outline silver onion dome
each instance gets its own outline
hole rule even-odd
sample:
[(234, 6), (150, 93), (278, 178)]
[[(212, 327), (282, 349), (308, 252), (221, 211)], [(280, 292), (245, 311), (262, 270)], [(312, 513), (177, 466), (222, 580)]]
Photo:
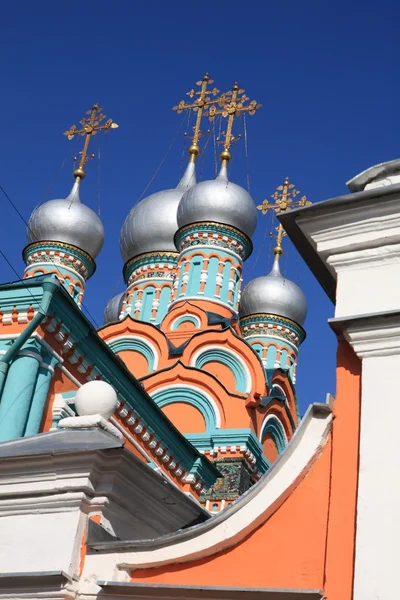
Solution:
[(92, 259), (96, 258), (102, 248), (104, 240), (104, 229), (101, 221), (97, 214), (88, 207), (80, 202), (79, 191), (79, 182), (75, 182), (70, 194), (66, 199), (51, 200), (36, 208), (31, 215), (28, 222), (27, 235), (29, 243), (49, 241), (61, 242), (75, 246), (90, 255)]
[(255, 204), (247, 191), (238, 185), (228, 181), (227, 170), (224, 166), (215, 180), (206, 180), (190, 188), (183, 196), (178, 208), (177, 220), (179, 228), (197, 222), (212, 221), (234, 227), (251, 238), (256, 228), (257, 222), (257, 212)]
[(144, 253), (158, 251), (177, 251), (174, 242), (174, 236), (178, 228), (177, 219), (177, 209), (183, 195), (190, 187), (196, 184), (195, 164), (190, 162), (181, 180), (176, 188), (157, 192), (143, 199), (133, 207), (127, 216), (121, 231), (120, 240), (120, 250), (125, 263), (132, 258)]
[(276, 256), (273, 267), (269, 275), (256, 278), (249, 282), (244, 288), (242, 292), (239, 311), (239, 315), (243, 317), (255, 314), (271, 314), (288, 318), (301, 326), (303, 325), (307, 314), (307, 301), (301, 289), (293, 282), (282, 277), (279, 267), (278, 258)]
[(103, 319), (104, 321), (104, 326), (110, 323), (119, 321), (119, 317), (121, 312), (123, 301), (126, 292), (122, 292), (109, 300), (106, 306)]

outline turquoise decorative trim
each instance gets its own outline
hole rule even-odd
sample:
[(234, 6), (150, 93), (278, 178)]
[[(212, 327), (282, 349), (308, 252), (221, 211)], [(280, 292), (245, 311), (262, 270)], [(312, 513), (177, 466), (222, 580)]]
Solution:
[(261, 430), (261, 439), (262, 443), (264, 442), (266, 435), (271, 435), (277, 448), (278, 454), (281, 454), (287, 446), (287, 441), (285, 432), (282, 424), (276, 416), (272, 415), (267, 417)]
[[(226, 248), (238, 254), (243, 260), (249, 257), (253, 248), (251, 240), (245, 235), (235, 228), (225, 225), (213, 222), (202, 222), (189, 225), (179, 229), (175, 236), (175, 244), (181, 253), (185, 249), (199, 245), (204, 245), (212, 247)], [(227, 239), (219, 239), (211, 236), (216, 235)], [(212, 234), (208, 237), (204, 237), (198, 234)], [(235, 245), (231, 244), (233, 239), (236, 243)]]
[[(44, 324), (49, 333), (48, 343), (50, 343), (52, 333), (61, 327), (63, 335), (75, 347), (73, 361), (81, 360), (81, 366), (88, 368), (93, 365), (104, 381), (113, 386), (119, 397), (121, 403), (134, 412), (135, 418), (141, 419), (142, 426), (153, 432), (174, 459), (185, 470), (196, 477), (203, 475), (203, 481), (207, 487), (214, 483), (218, 475), (218, 471), (214, 465), (197, 451), (174, 427), (141, 385), (99, 336), (94, 327), (55, 278), (51, 276), (40, 278), (33, 278), (9, 284), (0, 285), (0, 308), (4, 315), (5, 309), (21, 311), (26, 311), (32, 304), (36, 311), (46, 294), (46, 288), (51, 282), (56, 288), (52, 294), (45, 314), (53, 316)], [(22, 391), (30, 379), (27, 375), (27, 369), (19, 370), (17, 378)], [(23, 395), (14, 406), (19, 420), (18, 409), (23, 403)], [(38, 370), (40, 363), (35, 360)], [(16, 361), (27, 357), (19, 357)], [(27, 421), (23, 420), (23, 428)]]
[[(295, 422), (291, 413), (286, 397), (282, 397), (282, 393), (275, 393), (277, 392), (276, 388), (274, 391), (274, 387), (272, 384), (271, 394), (267, 396), (263, 396), (261, 399), (261, 406), (268, 406), (272, 401), (277, 400), (283, 402), (285, 412), (288, 418), (292, 428), (292, 431), (295, 431), (296, 427)], [(298, 420), (300, 419), (298, 408), (297, 398), (295, 397), (296, 412)]]
[(108, 344), (114, 353), (117, 353), (123, 351), (134, 351), (139, 353), (145, 357), (147, 361), (148, 365), (148, 373), (152, 372), (155, 368), (156, 356), (152, 348), (145, 342), (139, 339), (131, 338), (124, 338), (113, 341)]
[[(161, 276), (165, 274), (165, 270), (170, 273), (173, 269), (168, 269), (168, 266), (175, 268), (176, 268), (178, 259), (178, 253), (170, 252), (161, 253), (156, 252), (146, 253), (132, 259), (125, 264), (123, 274), (126, 283), (128, 283), (133, 273), (138, 270), (151, 265), (157, 265), (161, 264), (167, 266), (167, 270), (163, 265), (163, 270), (160, 274)], [(156, 276), (158, 275), (154, 274), (152, 275)]]
[(185, 315), (181, 317), (180, 317), (174, 321), (172, 325), (171, 330), (176, 330), (183, 324), (189, 322), (187, 323), (192, 323), (198, 329), (200, 325), (200, 321), (198, 317), (193, 316), (189, 315)]
[[(43, 242), (35, 242), (25, 247), (23, 251), (23, 259), (29, 269), (34, 267), (34, 263), (48, 263), (50, 267), (54, 262), (55, 256), (50, 254), (51, 252), (64, 253), (66, 256), (57, 256), (57, 262), (74, 270), (87, 280), (94, 274), (96, 266), (95, 262), (89, 255), (73, 245), (52, 241), (45, 241)], [(86, 273), (82, 270), (80, 265), (75, 262), (73, 263), (67, 256), (80, 262), (83, 266)], [(43, 253), (44, 251), (45, 255), (41, 255), (37, 257), (31, 256), (36, 253)]]
[(246, 374), (239, 360), (233, 355), (223, 350), (214, 348), (212, 349), (206, 350), (197, 358), (194, 366), (199, 369), (202, 369), (208, 362), (218, 362), (228, 367), (234, 375), (236, 384), (236, 389), (238, 392), (245, 393), (248, 391), (248, 384)]
[(210, 402), (208, 398), (199, 391), (193, 388), (185, 387), (178, 386), (169, 386), (153, 394), (152, 397), (156, 404), (161, 408), (171, 404), (180, 403), (185, 403), (197, 408), (204, 418), (207, 432), (210, 433), (216, 431), (219, 425), (219, 417), (216, 413), (215, 407)]
[(269, 470), (270, 464), (264, 454), (262, 445), (252, 430), (248, 428), (240, 429), (222, 429), (209, 434), (208, 432), (200, 434), (186, 434), (186, 438), (200, 451), (210, 450), (216, 447), (225, 447), (229, 446), (244, 447), (252, 453), (256, 460), (254, 467), (262, 474)]
[[(256, 314), (245, 317), (241, 317), (239, 322), (242, 333), (245, 338), (249, 337), (275, 335), (286, 339), (296, 346), (299, 346), (304, 340), (306, 336), (304, 329), (294, 322), (289, 319), (280, 316), (269, 314)], [(280, 330), (276, 328), (280, 326)], [(288, 332), (285, 331), (286, 328)]]

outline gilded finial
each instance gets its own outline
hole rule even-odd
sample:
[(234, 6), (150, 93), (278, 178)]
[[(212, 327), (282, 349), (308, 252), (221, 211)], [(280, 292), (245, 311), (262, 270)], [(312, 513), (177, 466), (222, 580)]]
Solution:
[(241, 136), (234, 137), (232, 133), (234, 118), (240, 116), (241, 113), (246, 112), (252, 116), (262, 105), (253, 100), (246, 104), (245, 103), (250, 100), (245, 94), (245, 90), (239, 88), (238, 83), (234, 83), (232, 90), (222, 94), (219, 104), (221, 108), (217, 108), (214, 104), (210, 107), (204, 115), (208, 116), (210, 121), (213, 121), (218, 114), (228, 118), (227, 123), (226, 131), (221, 134), (224, 139), (218, 141), (223, 144), (224, 148), (220, 155), (220, 159), (224, 168), (231, 158), (230, 148), (232, 143), (239, 140)]
[[(294, 184), (290, 183), (289, 177), (286, 177), (282, 185), (278, 186), (275, 192), (270, 197), (275, 201), (271, 203), (266, 200), (264, 200), (262, 204), (256, 207), (265, 215), (269, 210), (273, 210), (276, 214), (281, 213), (296, 207), (302, 207), (311, 205), (311, 202), (307, 200), (306, 196), (304, 194), (299, 200), (295, 200), (300, 191), (296, 189)], [(283, 238), (286, 234), (281, 223), (279, 225), (276, 229), (277, 233), (276, 238), (276, 244), (273, 250), (274, 254), (277, 260), (283, 253), (283, 245), (282, 247)], [(273, 235), (271, 231), (271, 236)]]
[(201, 130), (201, 120), (204, 115), (205, 108), (215, 103), (220, 102), (220, 98), (211, 98), (218, 95), (219, 91), (215, 86), (213, 89), (208, 90), (207, 86), (215, 83), (210, 78), (208, 73), (206, 73), (201, 81), (196, 82), (196, 85), (200, 87), (200, 90), (191, 89), (187, 94), (190, 98), (196, 97), (195, 101), (191, 104), (182, 99), (177, 106), (176, 104), (171, 110), (176, 110), (179, 115), (185, 110), (192, 110), (196, 115), (196, 122), (193, 130), (192, 143), (188, 150), (191, 162), (195, 162), (196, 158), (200, 153), (199, 140), (202, 135)]
[(105, 122), (106, 117), (102, 112), (103, 109), (96, 103), (86, 114), (90, 116), (83, 118), (79, 123), (83, 126), (79, 129), (76, 125), (71, 126), (69, 130), (63, 133), (71, 140), (77, 135), (85, 136), (83, 151), (79, 152), (80, 158), (76, 157), (74, 160), (79, 163), (73, 174), (78, 184), (85, 176), (84, 165), (95, 156), (94, 155), (88, 156), (88, 149), (91, 137), (101, 130), (108, 131), (108, 130), (120, 127), (110, 118)]

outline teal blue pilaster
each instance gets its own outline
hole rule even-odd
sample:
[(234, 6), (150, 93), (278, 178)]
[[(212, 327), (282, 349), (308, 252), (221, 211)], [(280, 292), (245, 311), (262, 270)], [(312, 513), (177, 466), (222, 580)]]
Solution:
[(33, 353), (29, 355), (17, 356), (10, 366), (3, 391), (0, 404), (0, 442), (21, 437), (23, 436), (27, 422), (37, 379), (41, 356)]
[(47, 364), (42, 364), (39, 369), (32, 401), (26, 426), (24, 436), (34, 435), (39, 433), (44, 410), (53, 374), (54, 368), (58, 361), (53, 358), (49, 365)]

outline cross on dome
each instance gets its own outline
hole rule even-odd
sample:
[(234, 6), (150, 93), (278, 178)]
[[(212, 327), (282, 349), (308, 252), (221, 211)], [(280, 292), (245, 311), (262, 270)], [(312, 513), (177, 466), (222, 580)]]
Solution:
[(218, 98), (211, 99), (211, 96), (217, 96), (220, 90), (215, 87), (209, 90), (206, 87), (214, 83), (210, 78), (208, 73), (206, 73), (201, 81), (196, 82), (196, 86), (200, 86), (200, 90), (196, 90), (192, 89), (185, 94), (192, 98), (197, 97), (192, 104), (182, 100), (175, 106), (171, 109), (177, 111), (177, 114), (181, 114), (185, 110), (193, 111), (196, 115), (196, 122), (193, 130), (192, 143), (188, 150), (191, 162), (195, 162), (196, 157), (200, 154), (200, 148), (198, 144), (201, 134), (201, 120), (204, 115), (204, 109), (217, 103), (223, 102), (223, 95)]
[[(301, 193), (296, 188), (294, 184), (290, 183), (289, 177), (286, 177), (282, 185), (279, 185), (271, 196), (274, 201), (272, 203), (265, 199), (262, 204), (257, 206), (257, 209), (261, 211), (264, 216), (269, 210), (273, 210), (276, 214), (281, 213), (296, 207), (302, 207), (311, 205), (311, 203), (304, 194), (298, 201), (294, 199)], [(277, 242), (273, 251), (274, 255), (278, 257), (283, 254), (282, 242), (283, 238), (286, 234), (283, 228), (282, 224), (278, 224), (276, 237), (271, 231), (270, 235), (276, 238)]]
[(244, 104), (251, 99), (245, 95), (245, 90), (239, 88), (238, 83), (235, 83), (230, 91), (223, 94), (219, 103), (220, 109), (213, 105), (205, 112), (205, 116), (208, 116), (210, 121), (214, 120), (216, 116), (220, 115), (225, 118), (227, 117), (227, 124), (226, 131), (221, 134), (224, 138), (223, 142), (224, 149), (221, 153), (220, 157), (223, 168), (231, 158), (229, 150), (232, 143), (241, 138), (239, 136), (235, 138), (232, 133), (234, 118), (239, 116), (245, 112), (252, 116), (262, 105), (255, 100), (251, 100), (248, 105)]
[(76, 125), (72, 125), (64, 134), (71, 141), (77, 134), (85, 137), (83, 150), (79, 153), (80, 157), (78, 166), (74, 171), (74, 176), (78, 182), (85, 177), (84, 165), (89, 160), (95, 156), (88, 156), (88, 150), (91, 137), (101, 130), (107, 131), (110, 129), (114, 129), (119, 127), (110, 117), (105, 123), (101, 123), (107, 118), (102, 112), (102, 109), (97, 102), (90, 110), (85, 113), (90, 117), (85, 117), (79, 122), (82, 126), (79, 130)]

